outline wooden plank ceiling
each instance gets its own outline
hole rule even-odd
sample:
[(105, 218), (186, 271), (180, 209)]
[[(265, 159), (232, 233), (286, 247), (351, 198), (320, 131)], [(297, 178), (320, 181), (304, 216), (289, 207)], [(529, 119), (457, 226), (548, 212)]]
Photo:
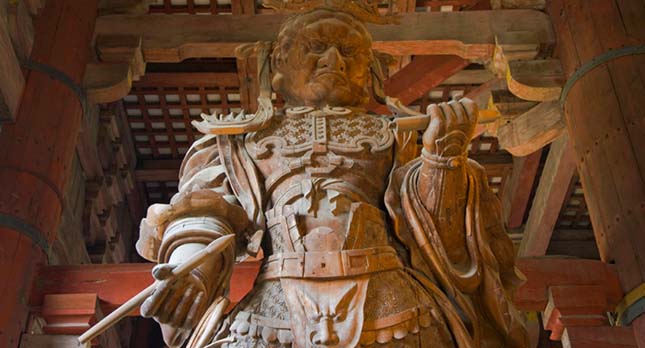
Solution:
[[(180, 162), (192, 142), (202, 136), (189, 124), (193, 120), (199, 120), (201, 113), (221, 113), (238, 112), (243, 109), (253, 111), (254, 89), (249, 84), (254, 74), (251, 64), (231, 58), (186, 59), (179, 63), (148, 63), (147, 73), (134, 83), (130, 94), (123, 99), (123, 105), (131, 131), (138, 160), (135, 176), (148, 204), (168, 202), (177, 189), (177, 179)], [(524, 161), (501, 149), (497, 138), (487, 132), (474, 139), (469, 149), (469, 155), (484, 165), (489, 175), (489, 185), (508, 206), (505, 216), (512, 220), (509, 231), (517, 243), (522, 237), (523, 225), (527, 222), (548, 153), (548, 146)], [(440, 78), (422, 75), (425, 70), (416, 75), (406, 72), (405, 66), (412, 62), (422, 68), (424, 60), (432, 61), (432, 56), (395, 56), (387, 70), (392, 83), (394, 93), (402, 92), (412, 109), (425, 110), (428, 104), (447, 101), (469, 94), (485, 83), (490, 83), (494, 76), (479, 64), (446, 64), (446, 69), (453, 69)], [(591, 258), (599, 258), (582, 190), (576, 174), (570, 180), (564, 183), (566, 194), (560, 206), (546, 208), (556, 210), (555, 226), (546, 253)], [(149, 7), (149, 15), (261, 15), (271, 11), (260, 6), (253, 0), (155, 0)], [(401, 12), (456, 11), (490, 9), (490, 2), (482, 0), (422, 0), (412, 1), (400, 0), (394, 3), (394, 9)], [(279, 96), (273, 95), (275, 104), (282, 105)], [(408, 89), (395, 87), (402, 84), (412, 85)], [(388, 4), (384, 1), (382, 9), (387, 10)], [(449, 61), (451, 56), (440, 56)]]

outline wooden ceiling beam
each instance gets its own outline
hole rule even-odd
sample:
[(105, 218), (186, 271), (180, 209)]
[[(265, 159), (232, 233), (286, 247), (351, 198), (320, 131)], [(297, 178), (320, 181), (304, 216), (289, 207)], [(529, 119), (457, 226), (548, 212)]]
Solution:
[(165, 182), (178, 181), (179, 177), (179, 169), (181, 165), (181, 160), (167, 159), (169, 160), (147, 160), (141, 161), (135, 171), (135, 177), (137, 182)]
[(572, 146), (566, 133), (551, 144), (550, 150), (545, 164), (524, 231), (518, 254), (522, 257), (537, 256), (545, 255), (559, 215), (567, 196), (572, 178), (576, 171), (575, 156)]
[(442, 84), (445, 85), (481, 85), (495, 79), (495, 75), (488, 70), (482, 69), (473, 69), (471, 70), (462, 70), (456, 73), (445, 80)]
[[(151, 284), (154, 280), (151, 274), (151, 270), (154, 264), (150, 263), (123, 263), (119, 264), (98, 264), (59, 266), (46, 266), (41, 268), (29, 296), (29, 306), (38, 307), (42, 306), (45, 296), (51, 294), (67, 294), (90, 293), (94, 294), (98, 297), (103, 314), (107, 315), (142, 290)], [(254, 280), (259, 272), (261, 260), (249, 259), (250, 260), (234, 264), (229, 295), (232, 305), (237, 304), (253, 287)], [(129, 314), (133, 316), (138, 315), (138, 310)]]
[(143, 15), (148, 13), (150, 4), (154, 3), (154, 0), (99, 0), (99, 15), (116, 14), (139, 14)]
[[(46, 295), (53, 294), (93, 293), (97, 295), (105, 315), (153, 282), (151, 271), (154, 264), (148, 263), (124, 263), (122, 264), (98, 264), (43, 267), (38, 274), (39, 281), (35, 282), (28, 301), (31, 306), (41, 306)], [(548, 301), (548, 288), (553, 286), (582, 285), (603, 285), (607, 302), (614, 304), (621, 300), (623, 295), (614, 266), (598, 261), (555, 258), (519, 258), (516, 265), (528, 279), (514, 295), (514, 301), (520, 310), (529, 311), (543, 311)], [(237, 263), (234, 267), (231, 291), (231, 302), (237, 301), (250, 290), (261, 263), (257, 261)]]
[(179, 181), (179, 168), (159, 168), (157, 169), (139, 169), (135, 170), (135, 177), (137, 182), (162, 182)]
[(500, 125), (497, 130), (497, 136), (500, 146), (515, 156), (526, 156), (542, 148), (553, 141), (565, 132), (566, 125), (564, 120), (560, 103), (556, 101), (543, 102), (505, 123)]
[[(374, 39), (373, 48), (380, 51), (394, 55), (457, 55), (465, 59), (483, 62), (491, 59), (495, 43), (495, 37), (509, 31), (532, 32), (539, 43), (548, 46), (554, 44), (554, 35), (548, 16), (541, 12), (530, 10), (505, 10), (501, 11), (473, 11), (438, 13), (407, 13), (400, 16), (401, 24), (396, 26), (382, 25), (367, 25)], [(240, 44), (275, 40), (280, 27), (285, 19), (285, 15), (267, 15), (248, 17), (216, 16), (156, 16), (111, 15), (99, 17), (96, 23), (96, 35), (127, 35), (142, 36), (144, 57), (147, 62), (178, 62), (188, 58), (209, 57), (234, 57), (235, 48)], [(509, 51), (516, 46), (526, 46), (526, 43), (516, 42), (504, 47)]]
[[(456, 56), (418, 56), (410, 63), (385, 82), (385, 91), (386, 95), (397, 98), (405, 105), (409, 104), (420, 98), (425, 93), (439, 85), (448, 78), (468, 65), (468, 61)], [(373, 101), (368, 105), (367, 109), (373, 111), (378, 114), (386, 114), (389, 112), (387, 107)]]
[(523, 157), (514, 157), (512, 170), (510, 179), (507, 182), (502, 201), (503, 214), (508, 227), (511, 229), (521, 228), (537, 174), (543, 149), (539, 149), (533, 153)]
[(538, 101), (549, 101), (558, 100), (561, 94), (562, 88), (566, 80), (559, 60), (555, 59), (549, 59), (545, 60), (532, 60), (526, 61), (522, 60), (512, 61), (508, 64), (507, 82), (509, 90), (519, 97), (527, 100)]
[(201, 72), (174, 72), (172, 73), (146, 73), (137, 83), (137, 87), (167, 87), (188, 86), (194, 85), (196, 82), (213, 81), (213, 85), (218, 85), (230, 87), (235, 87), (239, 86), (239, 81), (237, 73)]
[(491, 7), (494, 9), (532, 9), (541, 10), (545, 9), (546, 4), (546, 0), (490, 0)]
[(600, 261), (565, 258), (518, 258), (516, 265), (526, 276), (527, 280), (514, 294), (514, 302), (518, 309), (525, 311), (543, 311), (548, 304), (548, 288), (556, 286), (599, 285), (604, 287), (607, 303), (617, 304), (623, 297), (615, 267)]

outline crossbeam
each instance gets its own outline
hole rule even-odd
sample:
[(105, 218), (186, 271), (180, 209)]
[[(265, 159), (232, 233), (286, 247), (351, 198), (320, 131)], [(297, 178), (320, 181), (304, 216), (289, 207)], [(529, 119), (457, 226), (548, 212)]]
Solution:
[[(46, 294), (96, 293), (101, 303), (102, 309), (106, 315), (152, 283), (153, 279), (150, 272), (154, 264), (148, 263), (132, 263), (128, 264), (104, 264), (42, 267), (31, 293), (29, 302), (32, 307), (40, 307)], [(525, 258), (518, 260), (517, 266), (529, 280), (515, 293), (514, 301), (520, 310), (531, 311), (543, 311), (548, 300), (547, 289), (552, 286), (569, 285), (596, 285), (606, 287), (607, 303), (615, 304), (623, 297), (616, 273), (612, 266), (599, 261), (555, 258)], [(235, 266), (231, 282), (230, 300), (234, 305), (252, 288), (259, 269), (259, 261), (241, 263)]]
[[(400, 25), (367, 25), (373, 37), (373, 49), (395, 55), (456, 55), (472, 61), (486, 61), (491, 59), (496, 37), (508, 32), (531, 32), (538, 42), (515, 42), (504, 48), (511, 51), (515, 45), (520, 50), (528, 44), (546, 46), (554, 45), (555, 40), (550, 20), (544, 13), (532, 10), (498, 10), (494, 11), (475, 11), (436, 13), (408, 13), (400, 15)], [(281, 25), (285, 19), (285, 15), (229, 16), (190, 16), (110, 15), (97, 18), (95, 35), (128, 35), (141, 36), (143, 53), (146, 62), (178, 62), (188, 58), (213, 57), (234, 57), (235, 48), (240, 44), (275, 40)]]
[[(56, 266), (47, 266), (40, 269), (29, 298), (29, 304), (33, 307), (40, 307), (46, 294), (55, 294), (93, 293), (98, 296), (103, 314), (107, 315), (154, 282), (151, 272), (152, 268), (155, 264), (148, 263), (130, 263), (126, 264), (103, 264)], [(259, 271), (260, 261), (251, 261), (236, 264), (232, 275), (229, 296), (232, 305), (237, 303), (252, 289), (254, 281)], [(130, 315), (138, 315), (138, 312), (134, 312)]]
[(547, 257), (529, 257), (525, 258), (519, 257), (516, 264), (519, 270), (526, 276), (527, 280), (514, 294), (514, 303), (519, 310), (526, 311), (543, 311), (547, 305), (549, 299), (548, 288), (556, 286), (581, 286), (586, 285), (603, 287), (607, 303), (614, 306), (621, 300), (623, 295), (616, 270), (614, 266), (600, 261), (582, 259)]

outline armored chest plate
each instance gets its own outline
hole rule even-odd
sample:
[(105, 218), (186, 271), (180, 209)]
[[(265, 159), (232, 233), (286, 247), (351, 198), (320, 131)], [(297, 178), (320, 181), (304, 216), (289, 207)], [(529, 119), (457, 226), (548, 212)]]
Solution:
[(285, 115), (281, 117), (276, 117), (270, 126), (258, 132), (249, 134), (246, 143), (251, 156), (257, 159), (266, 158), (272, 151), (288, 157), (298, 156), (308, 152), (317, 153), (325, 153), (330, 151), (336, 154), (347, 154), (358, 153), (368, 150), (372, 153), (376, 153), (389, 149), (393, 144), (394, 136), (390, 128), (390, 122), (384, 117), (363, 114), (355, 114), (351, 110), (343, 108), (326, 108), (322, 110), (316, 110), (306, 107), (287, 109)]

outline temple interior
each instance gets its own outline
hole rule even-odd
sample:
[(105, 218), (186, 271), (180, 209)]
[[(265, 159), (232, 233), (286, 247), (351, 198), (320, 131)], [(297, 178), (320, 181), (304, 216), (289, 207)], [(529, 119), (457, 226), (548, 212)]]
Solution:
[[(0, 348), (83, 347), (78, 337), (154, 282), (151, 263), (136, 252), (141, 222), (153, 204), (168, 204), (179, 190), (183, 159), (204, 135), (195, 127), (203, 115), (254, 114), (260, 107), (262, 62), (259, 48), (242, 50), (237, 47), (275, 40), (286, 15), (255, 0), (1, 0), (0, 13)], [(429, 105), (469, 98), (479, 107), (479, 118), (466, 154), (484, 167), (487, 184), (501, 204), (501, 218), (514, 249), (516, 266), (526, 280), (512, 294), (513, 305), (522, 312), (531, 348), (645, 348), (645, 14), (645, 0), (389, 0), (373, 4), (382, 15), (397, 16), (398, 24), (367, 24), (375, 57), (382, 67), (384, 94), (398, 99), (411, 114), (425, 114)], [(152, 318), (143, 318), (137, 305), (87, 345), (102, 348), (166, 347), (159, 324)], [(227, 291), (229, 311), (250, 292), (266, 256), (261, 252), (235, 262)], [(371, 95), (364, 111), (394, 119), (397, 115)], [(286, 106), (283, 96), (275, 91), (266, 96), (276, 110)], [(419, 153), (424, 144), (415, 136)]]

